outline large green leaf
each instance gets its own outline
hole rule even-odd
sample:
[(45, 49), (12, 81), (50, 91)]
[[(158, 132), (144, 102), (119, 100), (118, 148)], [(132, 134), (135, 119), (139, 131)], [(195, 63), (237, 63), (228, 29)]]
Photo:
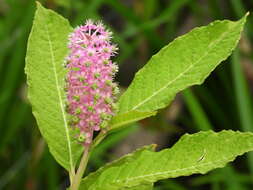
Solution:
[(227, 20), (221, 21), (216, 21), (206, 26), (193, 29), (191, 32), (176, 39), (171, 43), (163, 48), (155, 55), (149, 61), (139, 72), (137, 72), (133, 81), (128, 89), (121, 97), (119, 101), (119, 114), (129, 113), (134, 111), (145, 112), (151, 112), (166, 107), (173, 99), (178, 92), (192, 85), (201, 84), (208, 75), (214, 70), (216, 66), (228, 57), (236, 46), (240, 38), (241, 32), (245, 23), (247, 15), (246, 15), (240, 20), (235, 22)]
[[(95, 185), (93, 189), (93, 187), (90, 187), (94, 184), (95, 180), (99, 179), (100, 177), (103, 173), (104, 172), (113, 167), (119, 167), (133, 161), (139, 157), (142, 153), (146, 151), (153, 152), (155, 148), (155, 145), (148, 145), (150, 146), (145, 146), (141, 148), (130, 154), (128, 154), (124, 156), (119, 159), (112, 162), (102, 167), (98, 170), (96, 172), (92, 173), (87, 177), (85, 179), (81, 185), (80, 189), (86, 190), (95, 189), (96, 189)], [(136, 190), (134, 189), (147, 190), (152, 189), (153, 185), (153, 184), (149, 182), (145, 183), (147, 182), (143, 183), (141, 183), (131, 187), (121, 187), (125, 190)]]
[(44, 8), (39, 4), (38, 4), (31, 32), (29, 37), (26, 60), (26, 66), (25, 71), (27, 75), (28, 88), (28, 96), (32, 105), (33, 113), (37, 121), (39, 128), (49, 147), (50, 151), (58, 162), (66, 169), (73, 171), (75, 164), (81, 153), (82, 149), (81, 145), (75, 142), (68, 125), (64, 105), (64, 91), (63, 89), (66, 70), (63, 66), (63, 62), (68, 52), (67, 44), (68, 42), (68, 36), (72, 29), (67, 20), (54, 12)]
[(233, 161), (236, 157), (246, 152), (253, 150), (253, 133), (245, 133), (230, 131), (224, 131), (217, 133), (210, 131), (203, 132), (200, 132), (192, 135), (186, 134), (171, 148), (163, 150), (159, 152), (155, 152), (145, 149), (127, 157), (128, 160), (123, 162), (119, 161), (114, 162), (108, 165), (104, 168), (83, 179), (82, 184), (80, 189), (91, 190), (120, 190), (124, 188), (134, 187), (141, 184), (152, 183), (162, 179), (179, 177), (180, 176), (186, 176), (199, 173), (204, 174), (212, 169), (224, 167), (226, 163)]

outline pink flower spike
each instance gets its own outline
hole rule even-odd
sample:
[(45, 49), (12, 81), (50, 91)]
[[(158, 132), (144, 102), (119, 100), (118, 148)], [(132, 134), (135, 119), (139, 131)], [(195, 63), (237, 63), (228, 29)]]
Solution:
[(111, 34), (103, 25), (101, 22), (95, 23), (91, 20), (87, 20), (85, 25), (77, 27), (69, 36), (69, 43), (68, 45), (70, 52), (66, 60), (68, 72), (66, 78), (67, 111), (70, 116), (69, 122), (71, 127), (78, 128), (79, 134), (77, 139), (84, 145), (89, 145), (92, 141), (94, 131), (105, 130), (115, 111), (115, 93), (119, 91), (116, 83), (113, 82), (113, 78), (118, 70), (118, 66), (111, 61), (111, 57), (116, 54), (117, 46), (110, 43)]

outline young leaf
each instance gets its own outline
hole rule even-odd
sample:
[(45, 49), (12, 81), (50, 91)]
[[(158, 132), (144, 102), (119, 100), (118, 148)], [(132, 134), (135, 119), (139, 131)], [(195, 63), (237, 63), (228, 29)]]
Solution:
[[(122, 157), (121, 158), (110, 163), (105, 165), (95, 172), (90, 174), (89, 176), (84, 179), (82, 184), (81, 185), (80, 190), (83, 189), (88, 190), (92, 189), (96, 189), (96, 183), (93, 187), (95, 180), (96, 180), (100, 178), (100, 177), (103, 173), (104, 172), (112, 167), (118, 167), (122, 165), (122, 166), (128, 163), (133, 161), (137, 158), (144, 152), (146, 151), (153, 152), (155, 148), (155, 145), (148, 145), (150, 146), (145, 146), (140, 149), (137, 150), (130, 154), (128, 154)], [(126, 190), (135, 190), (133, 189), (147, 190), (152, 189), (153, 185), (152, 183), (148, 182), (146, 183), (141, 183), (131, 187), (123, 187), (122, 185), (122, 188), (126, 188)]]
[(163, 150), (159, 152), (154, 152), (146, 149), (130, 156), (126, 162), (115, 161), (111, 164), (109, 164), (104, 168), (83, 179), (81, 189), (90, 190), (119, 190), (128, 187), (128, 188), (147, 183), (152, 183), (162, 179), (179, 177), (180, 176), (186, 176), (199, 173), (204, 174), (212, 169), (224, 167), (226, 163), (233, 161), (236, 157), (246, 152), (253, 150), (253, 133), (245, 133), (230, 131), (224, 131), (217, 133), (210, 131), (203, 132), (200, 132), (192, 135), (186, 134), (171, 148)]
[(139, 72), (137, 72), (133, 81), (128, 89), (121, 97), (119, 101), (119, 114), (130, 113), (134, 111), (145, 112), (152, 112), (167, 106), (178, 92), (192, 85), (201, 84), (208, 75), (214, 70), (217, 65), (228, 57), (236, 46), (240, 38), (240, 35), (246, 20), (247, 14), (243, 18), (235, 22), (227, 20), (221, 21), (216, 21), (206, 26), (193, 29), (191, 32), (176, 39), (171, 43), (163, 48), (155, 55), (149, 61)]
[(39, 4), (38, 4), (31, 32), (29, 37), (26, 60), (26, 66), (25, 71), (27, 75), (28, 91), (28, 97), (32, 105), (34, 115), (37, 121), (39, 128), (49, 147), (50, 151), (58, 162), (66, 169), (73, 171), (75, 164), (81, 153), (82, 147), (74, 140), (67, 122), (64, 104), (64, 80), (66, 71), (64, 68), (63, 63), (68, 51), (67, 46), (67, 38), (72, 29), (67, 20), (54, 12), (44, 8)]

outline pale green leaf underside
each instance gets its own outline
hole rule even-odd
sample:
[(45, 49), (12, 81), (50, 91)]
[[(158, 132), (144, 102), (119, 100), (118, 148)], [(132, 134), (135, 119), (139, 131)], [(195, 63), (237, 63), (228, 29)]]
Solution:
[(219, 63), (228, 57), (236, 46), (240, 38), (240, 35), (246, 20), (246, 16), (236, 22), (226, 20), (222, 21), (216, 21), (206, 26), (193, 29), (191, 32), (176, 39), (171, 43), (163, 48), (155, 55), (149, 61), (139, 72), (137, 72), (133, 81), (128, 89), (121, 97), (119, 101), (119, 114), (128, 113), (133, 111), (146, 112), (151, 112), (166, 107), (178, 92), (192, 85), (201, 84), (204, 80), (215, 68)]
[(224, 131), (217, 133), (210, 131), (200, 132), (192, 135), (186, 134), (171, 148), (163, 150), (159, 152), (154, 152), (146, 149), (130, 156), (127, 161), (123, 162), (117, 161), (112, 164), (107, 165), (101, 172), (100, 170), (85, 178), (82, 182), (82, 189), (89, 190), (120, 190), (127, 187), (133, 187), (142, 184), (152, 183), (162, 179), (179, 177), (180, 176), (186, 176), (199, 173), (204, 174), (209, 171), (216, 168), (224, 167), (226, 163), (233, 161), (236, 157), (246, 152), (253, 150), (253, 133), (245, 133), (230, 131)]
[[(105, 165), (95, 172), (90, 174), (90, 175), (83, 180), (81, 185), (80, 190), (92, 190), (97, 188), (97, 185), (95, 183), (96, 180), (100, 178), (101, 174), (108, 169), (109, 169), (112, 167), (119, 167), (128, 163), (129, 162), (134, 161), (138, 156), (142, 154), (143, 151), (150, 151), (150, 152), (154, 151), (155, 145), (148, 145), (150, 146), (145, 146), (141, 148), (130, 154), (128, 154), (124, 156), (119, 159)], [(151, 190), (153, 186), (153, 183), (148, 182), (148, 183), (137, 184), (136, 186), (128, 187), (123, 187), (122, 185), (122, 190), (146, 190)], [(110, 188), (104, 188), (104, 190), (114, 190), (114, 187)]]
[(26, 60), (26, 66), (25, 71), (27, 75), (28, 88), (28, 96), (33, 108), (33, 113), (37, 121), (39, 128), (49, 147), (50, 151), (58, 162), (65, 168), (68, 170), (73, 170), (75, 163), (79, 157), (82, 150), (82, 147), (75, 141), (70, 133), (70, 129), (67, 123), (66, 115), (64, 107), (64, 93), (63, 88), (66, 71), (63, 66), (63, 62), (68, 52), (67, 45), (68, 36), (72, 29), (67, 20), (54, 12), (46, 9), (38, 4), (31, 32), (29, 37)]

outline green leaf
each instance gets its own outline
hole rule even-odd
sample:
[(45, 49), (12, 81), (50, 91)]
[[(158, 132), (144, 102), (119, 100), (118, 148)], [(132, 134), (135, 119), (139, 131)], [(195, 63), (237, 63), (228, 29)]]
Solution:
[[(112, 167), (119, 167), (135, 160), (137, 158), (144, 152), (146, 151), (153, 152), (155, 148), (155, 145), (148, 145), (150, 146), (145, 146), (141, 148), (130, 154), (128, 154), (124, 156), (119, 159), (107, 164), (96, 171), (96, 172), (89, 174), (89, 176), (85, 178), (84, 179), (81, 185), (80, 190), (85, 190), (96, 189), (96, 183), (94, 187), (93, 186), (95, 180), (99, 179), (102, 174), (106, 171)], [(141, 183), (134, 186), (130, 187), (131, 190), (135, 190), (135, 188), (142, 190), (147, 190), (152, 189), (153, 184), (148, 182), (149, 183), (144, 182), (146, 183)], [(124, 188), (128, 189), (128, 187), (123, 187), (122, 185), (122, 188)], [(114, 190), (113, 188), (109, 190)], [(108, 189), (103, 189), (106, 190)]]
[(72, 29), (67, 20), (54, 12), (44, 8), (38, 3), (32, 29), (28, 41), (25, 71), (27, 75), (28, 91), (28, 97), (32, 105), (33, 113), (37, 121), (39, 128), (49, 147), (50, 151), (58, 162), (66, 169), (73, 171), (75, 164), (81, 153), (82, 147), (75, 141), (68, 125), (64, 105), (65, 100), (63, 87), (66, 70), (63, 66), (63, 62), (68, 52), (67, 44), (68, 40), (68, 36)]
[(246, 21), (247, 14), (240, 20), (235, 22), (227, 20), (221, 21), (216, 21), (206, 26), (193, 29), (191, 32), (176, 39), (171, 43), (163, 48), (155, 55), (149, 61), (141, 70), (137, 72), (133, 81), (128, 89), (121, 97), (119, 101), (119, 114), (128, 113), (135, 111), (144, 112), (151, 112), (166, 107), (173, 99), (178, 92), (192, 85), (201, 84), (208, 75), (214, 70), (216, 66), (228, 57), (236, 46), (240, 38), (241, 32)]
[(253, 150), (253, 133), (246, 133), (230, 131), (224, 131), (217, 133), (210, 131), (206, 131), (204, 132), (200, 132), (192, 135), (186, 134), (171, 148), (163, 150), (159, 152), (155, 152), (145, 149), (129, 156), (127, 161), (122, 162), (116, 161), (102, 169), (83, 179), (81, 189), (92, 190), (120, 190), (127, 187), (130, 188), (142, 184), (152, 183), (162, 179), (179, 177), (180, 176), (186, 176), (199, 173), (204, 174), (209, 171), (218, 168), (224, 167), (226, 163), (234, 160), (238, 156)]
[(151, 112), (147, 112), (131, 111), (133, 112), (122, 113), (124, 114), (119, 114), (113, 117), (110, 123), (110, 129), (115, 129), (120, 127), (124, 125), (126, 125), (139, 120), (143, 119), (147, 117), (154, 116), (156, 113), (156, 111)]

